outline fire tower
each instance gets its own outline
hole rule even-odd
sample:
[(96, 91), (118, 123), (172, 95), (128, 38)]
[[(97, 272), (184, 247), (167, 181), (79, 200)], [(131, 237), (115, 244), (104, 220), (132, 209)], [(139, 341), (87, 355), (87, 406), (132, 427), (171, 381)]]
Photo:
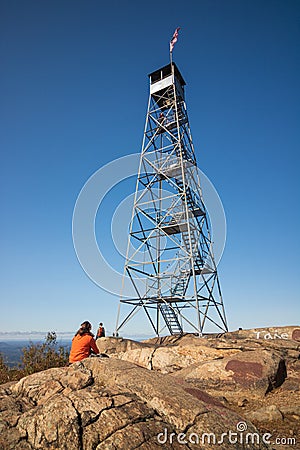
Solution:
[[(133, 319), (138, 312), (143, 310), (147, 317), (155, 334), (159, 335), (163, 333), (180, 334), (187, 331), (197, 333), (200, 337), (208, 324), (220, 331), (228, 331), (219, 280), (212, 247), (210, 224), (200, 185), (200, 181), (191, 134), (185, 100), (185, 82), (175, 63), (172, 62), (150, 74), (150, 94), (133, 208), (124, 271), (123, 284), (117, 318), (116, 330), (117, 336), (123, 326)], [(126, 282), (131, 284), (134, 294), (131, 299), (125, 296), (124, 289)]]

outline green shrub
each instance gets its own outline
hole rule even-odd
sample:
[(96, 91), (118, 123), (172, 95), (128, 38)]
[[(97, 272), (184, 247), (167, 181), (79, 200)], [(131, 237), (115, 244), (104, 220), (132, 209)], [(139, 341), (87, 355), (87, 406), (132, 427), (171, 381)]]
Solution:
[(48, 332), (44, 343), (38, 344), (31, 343), (29, 347), (22, 348), (21, 366), (24, 371), (25, 375), (27, 375), (44, 370), (54, 367), (58, 367), (65, 366), (68, 362), (69, 352), (62, 346), (58, 346), (57, 341), (57, 337), (55, 332)]
[(21, 370), (17, 368), (11, 368), (6, 364), (4, 360), (4, 356), (0, 353), (0, 384), (6, 383), (11, 381), (15, 381), (18, 380), (24, 376), (24, 372)]
[(5, 364), (3, 355), (0, 352), (0, 382), (1, 384), (5, 383), (9, 381), (9, 369), (7, 365)]
[(22, 349), (21, 363), (18, 368), (11, 368), (5, 363), (3, 355), (0, 352), (0, 384), (6, 383), (6, 382), (18, 380), (25, 376), (54, 367), (66, 366), (68, 363), (69, 352), (62, 346), (58, 346), (56, 332), (48, 332), (44, 343), (40, 344), (35, 344), (31, 342), (29, 346)]

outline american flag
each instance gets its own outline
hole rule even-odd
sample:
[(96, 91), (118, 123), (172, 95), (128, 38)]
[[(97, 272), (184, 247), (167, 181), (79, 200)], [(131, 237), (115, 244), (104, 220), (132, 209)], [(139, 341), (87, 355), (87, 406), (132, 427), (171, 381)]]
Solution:
[(170, 52), (172, 52), (175, 44), (177, 42), (178, 38), (178, 33), (180, 29), (180, 27), (176, 28), (176, 29), (170, 42)]

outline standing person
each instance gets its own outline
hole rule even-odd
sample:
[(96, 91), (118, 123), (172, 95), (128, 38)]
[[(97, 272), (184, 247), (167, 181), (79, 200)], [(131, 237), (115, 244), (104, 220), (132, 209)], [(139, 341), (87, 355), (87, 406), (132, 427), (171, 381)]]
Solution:
[(87, 321), (85, 321), (81, 324), (80, 328), (76, 333), (72, 340), (72, 344), (69, 358), (69, 362), (72, 363), (82, 360), (90, 356), (92, 350), (95, 354), (99, 354), (99, 350), (94, 339), (94, 335), (91, 332), (92, 325)]
[(99, 327), (97, 332), (96, 339), (103, 337), (105, 337), (105, 331), (102, 321), (100, 324), (99, 322)]

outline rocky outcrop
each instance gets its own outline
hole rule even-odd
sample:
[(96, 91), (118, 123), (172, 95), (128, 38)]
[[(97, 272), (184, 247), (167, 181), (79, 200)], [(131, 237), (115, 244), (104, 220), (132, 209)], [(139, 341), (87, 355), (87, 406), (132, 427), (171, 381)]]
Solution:
[[(150, 371), (128, 362), (110, 358), (90, 358), (66, 368), (55, 368), (26, 377), (16, 383), (2, 386), (0, 392), (0, 431), (0, 448), (17, 450), (32, 449), (90, 450), (115, 449), (133, 449), (152, 450), (160, 448), (169, 449), (195, 448), (200, 449), (221, 449), (217, 441), (222, 439), (222, 449), (232, 449), (229, 432), (242, 434), (246, 427), (248, 433), (258, 436), (256, 428), (248, 421), (199, 389), (193, 388), (183, 382), (180, 386), (172, 377)], [(235, 449), (268, 449), (268, 445), (264, 443), (246, 445), (241, 437), (242, 444), (236, 444)]]
[(253, 398), (263, 396), (272, 389), (281, 385), (286, 377), (286, 371), (285, 362), (281, 355), (272, 351), (259, 349), (255, 351), (246, 351), (221, 359), (197, 363), (190, 366), (174, 374), (178, 378), (186, 381), (198, 387), (215, 396), (221, 397), (225, 397), (229, 400), (251, 397)]
[[(188, 385), (191, 393), (195, 389), (210, 394), (215, 399), (236, 411), (240, 411), (251, 420), (263, 431), (267, 430), (273, 435), (286, 436), (300, 442), (299, 428), (300, 390), (300, 327), (284, 327), (244, 330), (239, 330), (222, 334), (205, 335), (201, 338), (191, 334), (150, 339), (133, 345), (124, 339), (114, 339), (107, 348), (103, 340), (101, 350), (116, 358), (132, 362), (153, 371), (169, 375), (178, 383)], [(292, 441), (294, 449), (296, 443)]]
[(101, 338), (97, 342), (100, 352), (110, 358), (90, 358), (65, 368), (55, 368), (29, 376), (17, 382), (0, 386), (0, 450), (23, 450), (46, 449), (77, 450), (129, 450), (137, 448), (142, 450), (195, 448), (200, 449), (263, 449), (272, 448), (269, 435), (292, 437), (292, 448), (296, 448), (297, 433), (300, 416), (299, 383), (300, 379), (300, 355), (299, 327), (285, 327), (280, 329), (244, 330), (217, 335), (207, 335), (201, 338), (191, 335), (165, 337), (138, 342), (120, 338)]
[(105, 353), (109, 355), (119, 355), (126, 352), (131, 351), (135, 349), (145, 348), (149, 347), (147, 343), (139, 342), (128, 339), (109, 337), (104, 337), (97, 339), (97, 345), (101, 353)]
[(151, 370), (156, 370), (162, 373), (171, 373), (177, 370), (187, 367), (196, 362), (218, 359), (242, 351), (238, 348), (232, 348), (231, 346), (219, 348), (214, 348), (209, 340), (205, 339), (200, 339), (192, 335), (187, 335), (180, 337), (171, 337), (151, 340), (143, 342), (134, 342), (126, 339), (118, 338), (109, 338), (96, 340), (100, 351), (123, 360), (129, 361)]
[(242, 330), (216, 335), (206, 335), (201, 338), (191, 334), (180, 336), (171, 336), (151, 339), (141, 342), (136, 342), (121, 338), (101, 338), (97, 342), (100, 351), (124, 360), (133, 362), (143, 367), (165, 373), (171, 373), (188, 367), (193, 364), (221, 359), (237, 354), (249, 351), (253, 351), (264, 350), (279, 354), (282, 359), (287, 362), (292, 362), (298, 359), (300, 348), (299, 336), (300, 332), (300, 327), (279, 327), (273, 328)]

